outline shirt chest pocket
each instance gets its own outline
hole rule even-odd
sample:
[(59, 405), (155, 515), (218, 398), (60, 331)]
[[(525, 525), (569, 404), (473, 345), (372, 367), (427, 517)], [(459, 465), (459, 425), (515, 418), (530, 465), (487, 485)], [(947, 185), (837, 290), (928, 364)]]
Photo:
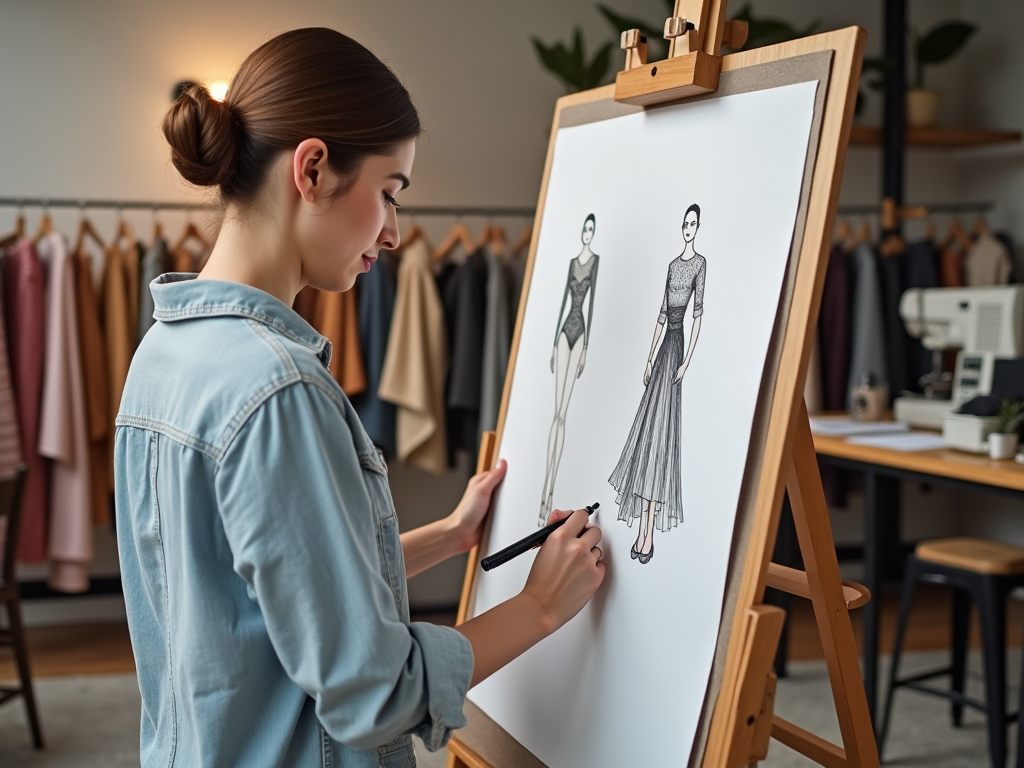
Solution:
[(365, 485), (373, 507), (376, 520), (376, 535), (382, 575), (387, 581), (391, 590), (399, 617), (404, 621), (409, 621), (409, 614), (404, 563), (397, 518), (387, 479), (387, 466), (381, 453), (375, 447), (359, 454), (359, 460)]

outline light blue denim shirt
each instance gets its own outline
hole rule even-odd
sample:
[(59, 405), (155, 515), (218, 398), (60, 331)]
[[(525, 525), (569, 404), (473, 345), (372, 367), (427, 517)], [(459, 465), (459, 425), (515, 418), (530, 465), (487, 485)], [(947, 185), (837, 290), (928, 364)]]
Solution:
[(410, 734), (418, 734), (432, 750), (444, 745), (452, 729), (464, 726), (463, 705), (473, 666), (469, 642), (454, 629), (409, 621), (404, 563), (385, 465), (327, 367), (331, 344), (281, 301), (253, 287), (174, 273), (151, 283), (157, 322), (144, 339), (133, 360), (116, 422), (115, 468), (118, 541), (128, 618), (142, 696), (141, 751), (143, 766), (289, 767), (294, 766), (415, 766)]

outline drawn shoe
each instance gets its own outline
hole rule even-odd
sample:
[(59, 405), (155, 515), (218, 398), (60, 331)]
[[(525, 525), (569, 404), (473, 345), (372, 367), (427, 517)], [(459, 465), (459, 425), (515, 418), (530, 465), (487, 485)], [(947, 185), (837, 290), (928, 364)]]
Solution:
[(650, 552), (646, 553), (638, 553), (637, 560), (642, 564), (647, 564), (651, 559), (653, 557), (654, 549), (653, 543), (652, 543)]
[(638, 559), (639, 555), (639, 553), (636, 547), (635, 542), (631, 547), (631, 558), (634, 559)]

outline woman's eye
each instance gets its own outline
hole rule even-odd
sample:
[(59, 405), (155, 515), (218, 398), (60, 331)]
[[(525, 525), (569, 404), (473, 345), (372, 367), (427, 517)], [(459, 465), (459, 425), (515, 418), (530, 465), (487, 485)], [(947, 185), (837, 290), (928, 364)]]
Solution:
[(395, 198), (388, 194), (389, 193), (384, 192), (383, 195), (384, 195), (385, 203), (392, 206), (393, 208), (397, 209), (401, 207)]

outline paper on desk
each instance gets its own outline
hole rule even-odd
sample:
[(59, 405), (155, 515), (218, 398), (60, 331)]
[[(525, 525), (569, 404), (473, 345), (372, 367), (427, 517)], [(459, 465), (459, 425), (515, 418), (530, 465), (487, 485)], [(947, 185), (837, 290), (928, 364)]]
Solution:
[(910, 429), (907, 425), (899, 422), (887, 421), (866, 422), (858, 421), (848, 417), (810, 417), (809, 421), (812, 433), (824, 436), (843, 437), (856, 435), (879, 434), (905, 433)]
[(932, 432), (906, 432), (902, 434), (888, 434), (850, 437), (845, 441), (852, 444), (909, 452), (936, 450), (946, 447), (942, 435)]

